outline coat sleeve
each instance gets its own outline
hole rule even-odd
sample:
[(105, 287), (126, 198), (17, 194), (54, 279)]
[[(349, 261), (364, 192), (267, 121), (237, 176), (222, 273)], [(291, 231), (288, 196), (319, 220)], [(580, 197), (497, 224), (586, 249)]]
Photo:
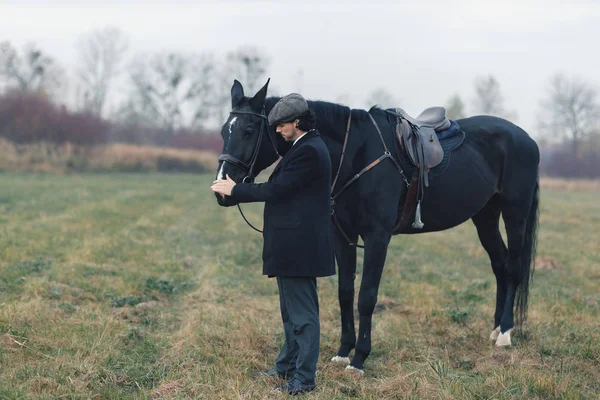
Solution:
[(310, 182), (317, 177), (319, 163), (317, 151), (314, 147), (305, 145), (294, 151), (292, 157), (276, 176), (269, 182), (257, 184), (239, 183), (234, 186), (231, 196), (233, 200), (240, 203), (257, 202), (264, 202), (276, 198), (281, 199), (292, 196), (300, 191)]

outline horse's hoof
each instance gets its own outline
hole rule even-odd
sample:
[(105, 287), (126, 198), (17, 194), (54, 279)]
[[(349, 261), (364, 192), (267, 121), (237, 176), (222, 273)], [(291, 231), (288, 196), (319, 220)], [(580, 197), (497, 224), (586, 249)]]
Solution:
[(350, 361), (349, 357), (342, 357), (335, 355), (337, 356), (335, 356), (331, 358), (331, 362), (347, 365), (351, 364), (350, 363)]
[(347, 371), (351, 373), (354, 373), (360, 376), (363, 376), (364, 374), (364, 370), (356, 368), (350, 365), (349, 365), (344, 369)]
[(503, 333), (501, 331), (500, 334), (499, 334), (495, 345), (498, 347), (507, 347), (512, 345), (511, 342), (511, 334), (512, 328), (507, 331)]
[(498, 326), (491, 332), (489, 340), (493, 343), (495, 343), (498, 338), (498, 337), (500, 333), (500, 326)]

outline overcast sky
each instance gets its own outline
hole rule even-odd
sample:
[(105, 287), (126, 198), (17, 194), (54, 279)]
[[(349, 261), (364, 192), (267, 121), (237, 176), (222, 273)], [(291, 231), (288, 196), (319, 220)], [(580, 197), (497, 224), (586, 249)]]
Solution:
[(169, 5), (151, 1), (62, 1), (0, 0), (0, 41), (7, 40), (18, 47), (33, 41), (68, 68), (75, 64), (75, 43), (81, 35), (97, 28), (116, 25), (129, 35), (133, 52), (169, 50), (225, 52), (244, 45), (258, 46), (272, 58), (268, 73), (273, 88), (280, 94), (300, 90), (308, 99), (341, 100), (352, 107), (365, 108), (369, 93), (378, 88), (384, 88), (394, 95), (398, 103), (384, 106), (398, 106), (415, 115), (428, 106), (445, 104), (452, 94), (458, 93), (466, 103), (469, 115), (473, 112), (474, 84), (475, 77), (492, 74), (498, 80), (506, 109), (516, 111), (518, 124), (535, 136), (538, 109), (549, 77), (558, 72), (580, 77), (596, 85), (600, 83), (600, 1), (511, 0), (493, 1), (399, 1), (393, 2), (359, 1), (171, 1)]

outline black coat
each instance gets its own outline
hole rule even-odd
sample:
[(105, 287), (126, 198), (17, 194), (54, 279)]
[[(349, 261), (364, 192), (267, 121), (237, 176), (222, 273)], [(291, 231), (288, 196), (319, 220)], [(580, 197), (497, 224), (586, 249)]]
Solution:
[(257, 184), (237, 183), (231, 194), (232, 200), (240, 203), (265, 201), (264, 220), (263, 274), (271, 276), (318, 277), (335, 275), (335, 268), (332, 226), (330, 212), (331, 162), (327, 147), (317, 131), (310, 131), (295, 144), (283, 157), (266, 183)]

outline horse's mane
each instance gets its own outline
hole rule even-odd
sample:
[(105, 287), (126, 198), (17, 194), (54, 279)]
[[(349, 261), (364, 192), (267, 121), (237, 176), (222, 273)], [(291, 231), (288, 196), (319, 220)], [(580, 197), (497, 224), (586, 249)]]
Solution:
[[(329, 136), (334, 135), (333, 139), (338, 141), (342, 140), (345, 133), (348, 118), (351, 108), (341, 104), (319, 100), (307, 100), (310, 106), (315, 113), (318, 128), (321, 133)], [(352, 109), (352, 116), (353, 120), (366, 118), (368, 111), (360, 109)], [(265, 105), (267, 114), (272, 109), (276, 102), (280, 100), (280, 97), (270, 97), (265, 100)]]

